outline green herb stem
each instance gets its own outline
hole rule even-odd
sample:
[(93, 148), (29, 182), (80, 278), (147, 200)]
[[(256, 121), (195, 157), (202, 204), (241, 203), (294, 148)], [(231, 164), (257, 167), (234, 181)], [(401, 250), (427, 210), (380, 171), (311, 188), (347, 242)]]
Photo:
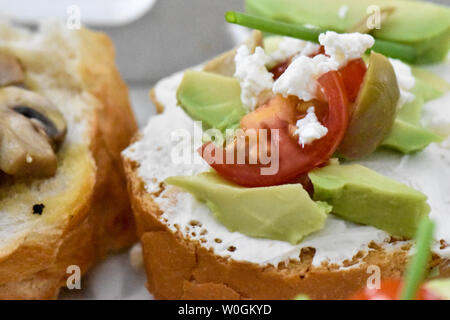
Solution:
[(327, 30), (323, 30), (312, 28), (308, 28), (304, 26), (291, 24), (272, 20), (253, 15), (238, 12), (228, 11), (225, 16), (227, 22), (271, 33), (281, 35), (288, 36), (309, 41), (318, 43), (318, 39), (320, 34)]
[[(320, 34), (326, 32), (326, 30), (318, 28), (309, 28), (304, 26), (277, 21), (257, 16), (239, 12), (231, 11), (226, 13), (225, 18), (227, 22), (267, 32), (318, 43)], [(416, 57), (416, 49), (409, 45), (376, 39), (375, 44), (372, 49), (373, 50), (384, 55), (410, 62), (414, 61)]]
[(408, 266), (401, 295), (401, 300), (413, 300), (425, 276), (427, 265), (431, 256), (431, 252), (430, 250), (433, 239), (434, 223), (428, 218), (424, 218), (421, 222), (418, 229), (416, 240), (415, 254), (412, 258)]

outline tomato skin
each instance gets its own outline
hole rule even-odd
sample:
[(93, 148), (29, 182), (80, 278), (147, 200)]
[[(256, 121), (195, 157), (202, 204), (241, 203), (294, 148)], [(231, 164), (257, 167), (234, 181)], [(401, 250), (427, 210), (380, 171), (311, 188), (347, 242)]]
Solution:
[(286, 61), (279, 63), (269, 70), (273, 75), (273, 79), (276, 80), (284, 73), (289, 66), (291, 62), (291, 59), (286, 60)]
[[(382, 281), (380, 289), (369, 289), (367, 288), (351, 296), (348, 300), (400, 300), (400, 297), (403, 284), (403, 281), (398, 279), (392, 279), (388, 280)], [(439, 297), (428, 290), (422, 287), (421, 287), (418, 292), (415, 300), (441, 300)]]
[(339, 70), (340, 73), (346, 88), (348, 99), (351, 102), (355, 102), (361, 88), (362, 83), (364, 79), (367, 69), (365, 62), (361, 59), (355, 59), (350, 61), (347, 65)]
[(271, 165), (253, 164), (237, 164), (235, 160), (234, 164), (214, 163), (214, 156), (217, 152), (221, 152), (224, 160), (226, 156), (226, 149), (214, 147), (211, 153), (204, 152), (210, 143), (203, 145), (199, 151), (202, 157), (222, 176), (240, 185), (248, 187), (258, 187), (278, 185), (287, 183), (328, 161), (336, 150), (343, 138), (348, 125), (347, 97), (341, 75), (336, 71), (331, 71), (319, 77), (318, 82), (328, 101), (328, 113), (320, 119), (323, 125), (329, 129), (326, 136), (302, 147), (295, 138), (289, 134), (289, 122), (282, 120), (276, 115), (262, 121), (263, 126), (256, 128), (279, 129), (278, 145), (279, 149), (279, 168), (277, 173), (272, 175), (261, 175), (261, 168), (267, 168)]

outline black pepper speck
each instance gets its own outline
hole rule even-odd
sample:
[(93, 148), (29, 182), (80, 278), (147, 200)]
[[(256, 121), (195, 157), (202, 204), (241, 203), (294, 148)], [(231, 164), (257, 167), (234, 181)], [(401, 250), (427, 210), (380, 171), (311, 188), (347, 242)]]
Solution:
[(43, 204), (35, 204), (33, 207), (33, 214), (43, 215), (42, 214), (45, 207), (45, 205)]

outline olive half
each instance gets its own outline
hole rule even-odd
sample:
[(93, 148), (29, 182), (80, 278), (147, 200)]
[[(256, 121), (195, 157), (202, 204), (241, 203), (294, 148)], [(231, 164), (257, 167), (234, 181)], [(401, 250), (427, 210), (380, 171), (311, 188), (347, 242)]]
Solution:
[(370, 154), (375, 150), (391, 131), (395, 120), (398, 101), (400, 93), (396, 76), (393, 67), (388, 59), (384, 56), (372, 51), (367, 71), (351, 115), (349, 126), (345, 135), (338, 149), (339, 153), (346, 158), (352, 160), (364, 157)]
[(67, 131), (66, 123), (62, 115), (50, 101), (37, 93), (16, 87), (8, 87), (0, 89), (0, 170), (11, 175), (23, 176), (44, 177), (52, 176), (56, 173), (57, 163), (55, 152), (59, 147), (64, 139)]
[(25, 77), (24, 72), (22, 67), (18, 59), (8, 54), (4, 53), (0, 53), (0, 87), (11, 85), (16, 85), (24, 83)]

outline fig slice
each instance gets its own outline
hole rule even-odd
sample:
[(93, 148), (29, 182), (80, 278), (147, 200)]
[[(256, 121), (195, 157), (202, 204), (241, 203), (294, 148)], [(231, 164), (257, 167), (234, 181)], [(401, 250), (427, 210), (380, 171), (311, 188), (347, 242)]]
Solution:
[(348, 129), (338, 149), (340, 155), (347, 159), (352, 160), (361, 158), (369, 155), (377, 148), (390, 132), (394, 124), (400, 94), (396, 76), (393, 68), (389, 60), (384, 56), (372, 51), (369, 62), (369, 66), (356, 101), (351, 111), (351, 117)]
[(11, 55), (4, 53), (0, 53), (0, 87), (11, 85), (16, 85), (20, 84), (24, 82), (25, 78), (24, 72), (20, 63), (18, 59)]

